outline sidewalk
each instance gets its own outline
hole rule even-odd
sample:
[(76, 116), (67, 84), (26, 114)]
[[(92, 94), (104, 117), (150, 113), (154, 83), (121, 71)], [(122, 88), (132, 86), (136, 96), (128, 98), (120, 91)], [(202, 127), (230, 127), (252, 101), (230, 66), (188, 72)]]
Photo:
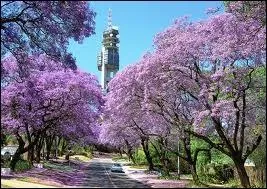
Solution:
[(190, 181), (185, 179), (177, 180), (170, 180), (158, 179), (158, 175), (156, 173), (150, 174), (144, 173), (145, 169), (142, 169), (132, 168), (129, 166), (124, 166), (122, 163), (125, 174), (126, 174), (131, 178), (139, 181), (152, 187), (153, 188), (186, 188), (186, 186), (189, 182)]

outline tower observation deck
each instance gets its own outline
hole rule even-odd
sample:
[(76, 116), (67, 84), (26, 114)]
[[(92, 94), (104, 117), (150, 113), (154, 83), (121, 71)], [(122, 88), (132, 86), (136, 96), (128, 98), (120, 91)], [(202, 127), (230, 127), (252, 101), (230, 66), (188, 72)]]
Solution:
[(119, 42), (119, 38), (118, 34), (119, 34), (118, 28), (117, 26), (113, 26), (111, 22), (111, 10), (109, 10), (108, 21), (108, 26), (106, 30), (103, 33), (102, 48), (100, 52), (97, 57), (97, 62), (98, 70), (101, 71), (101, 85), (103, 90), (107, 92), (107, 87), (108, 83), (115, 75), (118, 72), (119, 68), (119, 48), (118, 44)]

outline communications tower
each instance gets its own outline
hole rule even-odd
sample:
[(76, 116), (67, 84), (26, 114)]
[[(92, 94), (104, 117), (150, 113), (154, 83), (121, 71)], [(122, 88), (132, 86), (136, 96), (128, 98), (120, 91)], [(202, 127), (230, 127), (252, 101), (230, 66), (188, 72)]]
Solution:
[(112, 18), (111, 11), (109, 8), (108, 21), (108, 25), (106, 29), (103, 33), (102, 48), (100, 52), (97, 57), (97, 63), (98, 69), (101, 73), (101, 85), (104, 92), (107, 92), (107, 87), (108, 83), (115, 75), (118, 72), (119, 68), (119, 48), (118, 44), (119, 42), (119, 38), (118, 33), (119, 35), (118, 27), (112, 25)]

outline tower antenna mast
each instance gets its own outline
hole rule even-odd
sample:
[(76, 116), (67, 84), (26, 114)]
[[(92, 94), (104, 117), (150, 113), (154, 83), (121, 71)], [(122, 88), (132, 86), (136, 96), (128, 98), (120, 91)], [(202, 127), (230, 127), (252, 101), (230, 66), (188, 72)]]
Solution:
[(108, 20), (108, 30), (111, 30), (112, 28), (112, 12), (110, 8), (109, 7)]

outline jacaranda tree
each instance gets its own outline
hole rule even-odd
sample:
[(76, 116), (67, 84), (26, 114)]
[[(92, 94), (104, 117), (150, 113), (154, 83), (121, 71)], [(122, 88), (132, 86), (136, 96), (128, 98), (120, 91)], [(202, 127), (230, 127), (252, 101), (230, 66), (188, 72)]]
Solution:
[[(194, 130), (188, 130), (187, 132), (199, 138), (204, 140), (212, 146), (229, 156), (235, 164), (243, 187), (250, 187), (250, 182), (243, 164), (247, 158), (258, 146), (262, 138), (261, 134), (253, 135), (253, 130), (259, 125), (256, 118), (257, 114), (257, 108), (251, 99), (253, 90), (260, 90), (265, 87), (260, 83), (255, 84), (253, 74), (255, 70), (266, 65), (265, 58), (266, 47), (265, 40), (266, 36), (265, 29), (261, 24), (255, 20), (240, 20), (235, 16), (231, 14), (223, 14), (212, 17), (206, 21), (195, 23), (191, 23), (183, 21), (178, 21), (174, 25), (158, 35), (155, 40), (156, 50), (160, 64), (157, 66), (169, 65), (169, 69), (164, 74), (173, 74), (173, 79), (179, 91), (183, 91), (192, 99), (197, 103), (193, 112), (194, 118)], [(212, 129), (220, 139), (217, 144), (209, 138), (208, 134)]]
[(11, 168), (14, 169), (16, 162), (21, 154), (28, 152), (28, 159), (32, 161), (31, 157), (32, 150), (40, 138), (45, 137), (48, 133), (51, 134), (55, 133), (66, 137), (74, 141), (85, 140), (89, 136), (94, 134), (92, 129), (96, 124), (102, 109), (103, 102), (101, 90), (96, 77), (78, 70), (74, 71), (68, 68), (65, 68), (61, 62), (56, 62), (45, 55), (38, 56), (30, 56), (27, 61), (31, 71), (29, 77), (21, 79), (18, 73), (19, 72), (18, 63), (14, 57), (8, 57), (3, 60), (3, 65), (7, 73), (7, 81), (1, 85), (1, 122), (2, 132), (14, 135), (18, 141), (19, 147), (14, 156), (11, 163)]
[[(266, 29), (258, 19), (241, 19), (231, 13), (224, 13), (200, 22), (192, 23), (185, 19), (177, 20), (173, 25), (157, 35), (154, 41), (155, 51), (151, 54), (147, 54), (145, 60), (141, 60), (136, 67), (130, 66), (124, 73), (120, 73), (109, 83), (110, 92), (107, 104), (112, 104), (111, 109), (115, 110), (110, 114), (115, 121), (124, 120), (123, 124), (146, 123), (141, 125), (142, 130), (148, 131), (150, 136), (157, 126), (159, 131), (165, 132), (170, 128), (153, 118), (152, 112), (162, 116), (168, 123), (172, 123), (180, 130), (180, 134), (184, 137), (182, 133), (188, 134), (204, 141), (211, 147), (216, 149), (230, 157), (235, 165), (243, 187), (250, 187), (250, 182), (244, 164), (248, 156), (255, 150), (262, 140), (262, 134), (257, 130), (265, 125), (261, 115), (265, 108), (262, 103), (255, 105), (255, 92), (264, 93), (265, 83), (260, 81), (255, 75), (256, 70), (265, 69), (266, 65), (266, 42)], [(135, 133), (139, 132), (137, 127)], [(152, 118), (152, 122), (148, 121)]]
[(84, 38), (94, 34), (95, 23), (94, 20), (96, 13), (89, 7), (89, 3), (85, 1), (1, 1), (1, 58), (5, 55), (11, 54), (23, 65), (27, 59), (27, 55), (38, 52), (39, 53), (44, 53), (48, 55), (52, 58), (58, 61), (64, 62), (64, 64), (73, 69), (76, 69), (76, 64), (71, 54), (67, 52), (68, 40), (71, 38), (78, 42), (82, 42)]

